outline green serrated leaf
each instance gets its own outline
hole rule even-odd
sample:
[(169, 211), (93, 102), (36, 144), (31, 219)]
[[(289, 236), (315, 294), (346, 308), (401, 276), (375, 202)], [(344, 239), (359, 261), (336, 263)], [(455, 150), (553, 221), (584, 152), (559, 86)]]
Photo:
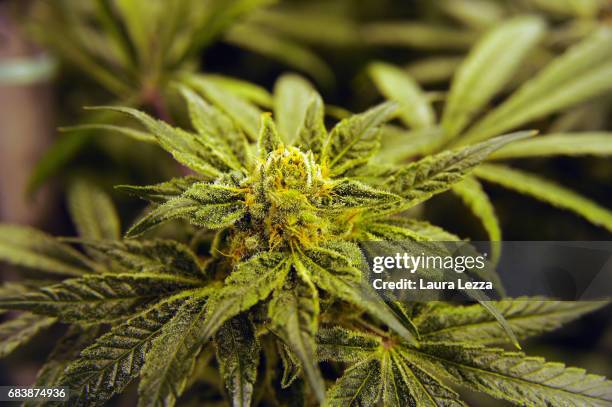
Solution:
[(265, 113), (261, 115), (260, 126), (260, 130), (257, 145), (258, 145), (259, 157), (261, 160), (265, 160), (271, 152), (279, 148), (283, 144), (277, 130), (274, 121), (269, 113)]
[(0, 260), (16, 265), (48, 272), (72, 276), (76, 276), (88, 273), (95, 269), (95, 265), (79, 252), (44, 233), (28, 227), (15, 225), (0, 224)]
[[(37, 387), (56, 387), (65, 369), (73, 360), (77, 359), (82, 350), (92, 344), (102, 331), (101, 326), (86, 327), (82, 327), (78, 325), (72, 325), (61, 339), (56, 344), (53, 350), (48, 357), (46, 362), (39, 371), (34, 386)], [(24, 407), (44, 406), (47, 400), (39, 398), (29, 400), (24, 403)]]
[(139, 406), (173, 406), (184, 390), (189, 376), (193, 370), (195, 360), (206, 340), (203, 335), (203, 328), (206, 301), (211, 290), (197, 292), (179, 308), (171, 319), (166, 322), (146, 353), (141, 371), (141, 381), (139, 387)]
[(380, 146), (380, 126), (389, 119), (396, 109), (396, 104), (392, 102), (386, 102), (358, 115), (355, 115), (343, 120), (332, 129), (323, 148), (322, 157), (323, 162), (328, 166), (332, 175), (337, 176), (341, 175), (350, 169), (365, 163), (376, 153)]
[(80, 358), (70, 364), (59, 381), (57, 386), (66, 386), (70, 388), (70, 405), (102, 405), (115, 394), (120, 393), (138, 374), (145, 361), (145, 355), (151, 347), (152, 340), (160, 333), (162, 328), (173, 316), (181, 304), (185, 301), (186, 295), (184, 294), (166, 300), (155, 305), (145, 311), (121, 324), (116, 326), (108, 333), (99, 338), (95, 343), (81, 352)]
[[(435, 407), (442, 406), (455, 407), (466, 406), (466, 404), (460, 400), (457, 393), (443, 385), (440, 381), (417, 365), (411, 363), (399, 355), (394, 351), (389, 357), (389, 362), (385, 365), (387, 376), (383, 390), (383, 401), (385, 405), (401, 407), (408, 405), (412, 405), (428, 407)], [(412, 403), (406, 403), (409, 399)]]
[(124, 107), (107, 106), (105, 107), (96, 107), (96, 109), (104, 109), (124, 113), (137, 120), (155, 137), (160, 146), (170, 153), (177, 161), (193, 170), (206, 176), (220, 176), (224, 171), (239, 170), (238, 166), (232, 158), (218, 149), (215, 148), (215, 144), (201, 135), (197, 136), (179, 128), (173, 127), (162, 121), (153, 118), (145, 113), (135, 109)]
[(246, 407), (250, 406), (257, 374), (257, 370), (259, 359), (259, 344), (256, 337), (255, 326), (244, 316), (237, 316), (226, 322), (217, 332), (215, 341), (217, 349), (217, 357), (225, 384), (230, 394), (231, 406), (236, 407)]
[(500, 349), (494, 349), (475, 346), (452, 344), (424, 344), (418, 351), (413, 350), (404, 352), (405, 356), (419, 366), (429, 366), (455, 382), (489, 394), (497, 398), (528, 406), (556, 405), (599, 406), (608, 406), (612, 400), (612, 383), (601, 376), (586, 373), (583, 369), (567, 367), (560, 363), (546, 362), (543, 358), (527, 356), (520, 352), (506, 352)]
[(474, 171), (476, 176), (486, 181), (501, 185), (506, 188), (514, 190), (520, 193), (528, 195), (557, 207), (569, 210), (583, 217), (590, 222), (596, 225), (601, 226), (612, 231), (612, 211), (609, 210), (567, 188), (533, 174), (501, 165), (483, 164)]
[(445, 151), (432, 156), (428, 156), (403, 168), (399, 169), (387, 179), (386, 184), (390, 191), (404, 197), (407, 201), (407, 206), (413, 206), (425, 200), (438, 193), (446, 191), (454, 184), (461, 180), (490, 154), (494, 151), (511, 142), (533, 135), (533, 132), (525, 131), (498, 137), (488, 141), (456, 150)]
[(325, 385), (320, 371), (316, 361), (316, 352), (315, 335), (318, 329), (319, 307), (318, 293), (313, 283), (302, 275), (300, 280), (294, 275), (294, 279), (288, 279), (282, 289), (275, 291), (269, 306), (269, 316), (275, 329), (279, 331), (291, 349), (298, 357), (307, 379), (319, 402), (323, 402), (325, 395)]
[(187, 177), (175, 178), (168, 181), (157, 184), (144, 186), (124, 185), (115, 186), (116, 189), (141, 198), (151, 202), (159, 203), (163, 203), (184, 193), (194, 184), (204, 181), (212, 181), (212, 179), (204, 179), (194, 176), (185, 176)]
[(368, 286), (361, 283), (361, 271), (355, 267), (356, 262), (334, 248), (321, 248), (299, 251), (299, 256), (295, 256), (294, 263), (298, 273), (309, 275), (317, 286), (334, 295), (365, 310), (373, 316), (383, 322), (409, 342), (416, 343), (414, 335), (406, 329), (376, 293), (371, 290)]
[(381, 345), (381, 338), (370, 334), (350, 330), (335, 326), (337, 327), (324, 328), (320, 329), (317, 334), (317, 354), (320, 361), (354, 362), (358, 360), (364, 359), (370, 354), (376, 351)]
[(0, 358), (5, 357), (17, 348), (25, 344), (29, 341), (42, 330), (52, 325), (57, 320), (54, 318), (36, 315), (28, 313), (24, 313), (14, 318), (0, 324)]
[(307, 105), (302, 125), (298, 128), (297, 137), (294, 144), (306, 151), (312, 151), (315, 157), (319, 157), (321, 153), (328, 136), (324, 120), (325, 118), (324, 105), (319, 93), (313, 92)]
[(437, 226), (429, 224), (428, 222), (400, 217), (391, 217), (388, 218), (369, 220), (363, 225), (364, 230), (372, 236), (382, 240), (395, 241), (411, 240), (418, 241), (436, 241), (440, 242), (457, 241), (462, 240), (457, 236)]
[(68, 206), (74, 223), (81, 237), (89, 239), (102, 239), (117, 240), (120, 236), (120, 222), (115, 208), (109, 196), (104, 193), (100, 188), (84, 180), (78, 180), (71, 185), (68, 192)]
[(147, 214), (128, 230), (127, 236), (134, 237), (164, 222), (174, 219), (185, 219), (197, 226), (216, 229), (231, 225), (243, 216), (245, 208), (242, 191), (236, 188), (222, 185), (203, 183), (195, 183), (180, 196), (172, 199), (160, 205)]
[(265, 252), (239, 264), (226, 280), (224, 287), (215, 294), (209, 302), (205, 323), (203, 327), (205, 337), (210, 338), (221, 326), (224, 322), (269, 296), (273, 290), (281, 285), (290, 269), (290, 265), (285, 255), (277, 252)]
[(234, 157), (234, 164), (237, 168), (247, 163), (248, 141), (244, 134), (229, 117), (203, 100), (200, 96), (190, 89), (181, 85), (180, 90), (183, 96), (188, 102), (189, 111), (192, 124), (199, 134), (214, 141), (215, 146), (226, 151), (230, 155)]
[(142, 241), (130, 240), (118, 242), (112, 241), (81, 241), (85, 246), (96, 250), (103, 256), (117, 262), (128, 272), (157, 273), (167, 274), (199, 279), (204, 277), (196, 255), (186, 246), (173, 240), (156, 239), (148, 241)]
[(109, 321), (129, 315), (148, 303), (164, 296), (170, 296), (176, 292), (196, 287), (202, 282), (193, 278), (180, 277), (176, 275), (156, 273), (139, 273), (137, 274), (102, 274), (90, 275), (80, 278), (67, 279), (60, 283), (18, 296), (0, 299), (0, 308), (27, 311), (42, 315), (54, 316), (64, 321), (88, 321), (98, 323)]
[(401, 197), (385, 191), (378, 190), (358, 181), (347, 179), (342, 179), (337, 181), (332, 185), (330, 190), (331, 196), (328, 203), (326, 202), (328, 208), (369, 208), (373, 210), (379, 208), (397, 203), (401, 200)]
[(398, 113), (403, 122), (409, 127), (417, 129), (432, 126), (435, 122), (435, 114), (428, 99), (420, 87), (409, 74), (405, 71), (386, 63), (379, 62), (369, 65), (369, 73), (382, 94), (388, 99), (397, 102), (400, 107)]
[(347, 369), (344, 373), (328, 391), (325, 406), (333, 407), (360, 406), (375, 406), (380, 395), (382, 384), (380, 372), (381, 368), (379, 359), (374, 356), (359, 362)]
[[(423, 340), (435, 342), (456, 342), (488, 344), (506, 342), (508, 338), (506, 334), (493, 316), (479, 305), (459, 306), (450, 306), (441, 304), (424, 312), (414, 319)], [(566, 323), (578, 318), (587, 313), (607, 305), (607, 301), (589, 302), (556, 301), (538, 297), (532, 298), (505, 299), (494, 303), (500, 313), (508, 323), (518, 338), (523, 339), (536, 335), (554, 330)]]

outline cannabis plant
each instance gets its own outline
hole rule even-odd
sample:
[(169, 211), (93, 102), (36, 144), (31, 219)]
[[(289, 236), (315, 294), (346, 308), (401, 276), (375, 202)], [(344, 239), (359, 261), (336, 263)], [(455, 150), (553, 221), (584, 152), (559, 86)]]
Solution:
[[(2, 309), (24, 312), (1, 326), (3, 355), (55, 322), (70, 326), (37, 377), (37, 385), (70, 387), (71, 405), (100, 405), (138, 378), (139, 406), (175, 405), (178, 397), (209, 405), (224, 399), (235, 406), (272, 404), (350, 406), (464, 405), (457, 393), (444, 383), (451, 381), (521, 405), (609, 405), (612, 400), (612, 382), (581, 370), (494, 346), (545, 332), (601, 306), (606, 302), (566, 303), (535, 298), (457, 305), (443, 303), (419, 304), (384, 301), (362, 283), (366, 272), (361, 243), (368, 240), (395, 242), (457, 240), (456, 236), (426, 222), (408, 218), (405, 211), (458, 183), (494, 150), (529, 136), (532, 132), (520, 132), (428, 156), (406, 165), (380, 167), (373, 160), (380, 146), (381, 128), (395, 114), (396, 105), (389, 101), (341, 121), (327, 131), (322, 100), (306, 80), (293, 76), (284, 76), (275, 87), (275, 113), (261, 115), (256, 144), (250, 142), (243, 125), (232, 117), (241, 117), (242, 104), (211, 104), (190, 87), (179, 87), (187, 102), (193, 129), (180, 129), (129, 107), (108, 107), (134, 118), (143, 128), (123, 128), (122, 133), (150, 137), (193, 173), (157, 185), (118, 187), (150, 202), (152, 208), (128, 229), (124, 241), (119, 238), (119, 224), (109, 199), (93, 186), (81, 182), (72, 187), (68, 202), (81, 237), (58, 240), (40, 232), (16, 226), (1, 226), (0, 257), (8, 262), (50, 273), (56, 280), (5, 284), (0, 302)], [(188, 244), (154, 237), (158, 226), (173, 222), (194, 233)], [(78, 243), (85, 251), (69, 246)]]
[[(554, 60), (490, 110), (486, 106), (497, 96), (503, 94), (508, 84), (543, 37), (544, 27), (541, 20), (531, 17), (509, 20), (488, 33), (472, 50), (456, 72), (439, 118), (428, 96), (408, 73), (394, 66), (384, 63), (371, 64), (369, 71), (376, 85), (385, 96), (401, 104), (399, 117), (408, 131), (403, 128), (387, 126), (384, 138), (385, 160), (407, 161), (451, 147), (464, 145), (489, 139), (494, 136), (535, 122), (545, 131), (548, 118), (582, 104), (586, 109), (568, 112), (574, 120), (592, 105), (584, 105), (595, 97), (609, 96), (612, 89), (612, 30), (602, 28)], [(604, 131), (576, 132), (564, 131), (541, 135), (509, 145), (487, 158), (495, 163), (482, 164), (461, 183), (454, 185), (453, 190), (481, 220), (492, 241), (501, 240), (501, 232), (493, 207), (478, 178), (530, 196), (560, 208), (572, 211), (594, 224), (612, 231), (612, 212), (591, 200), (540, 176), (501, 164), (499, 160), (584, 155), (609, 156), (612, 152), (612, 134)]]

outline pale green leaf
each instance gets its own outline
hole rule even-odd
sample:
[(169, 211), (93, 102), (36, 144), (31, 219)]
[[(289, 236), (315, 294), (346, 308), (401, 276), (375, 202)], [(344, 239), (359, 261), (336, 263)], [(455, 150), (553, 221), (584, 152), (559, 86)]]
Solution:
[[(422, 339), (428, 341), (478, 343), (485, 344), (506, 342), (508, 338), (494, 317), (479, 305), (457, 306), (440, 304), (425, 311), (417, 316), (414, 320)], [(526, 298), (506, 299), (494, 302), (495, 306), (510, 326), (518, 338), (523, 339), (554, 330), (571, 321), (608, 304), (604, 301), (587, 301), (581, 302), (559, 301), (537, 298)]]
[(386, 102), (360, 114), (352, 116), (343, 120), (332, 129), (323, 148), (322, 157), (323, 161), (330, 169), (331, 175), (341, 175), (351, 168), (364, 164), (376, 153), (380, 146), (380, 126), (389, 119), (396, 109), (397, 105), (393, 102)]
[(68, 205), (73, 221), (80, 236), (89, 239), (102, 239), (117, 240), (120, 236), (120, 222), (115, 208), (109, 196), (104, 193), (101, 189), (89, 182), (82, 180), (78, 180), (71, 185), (68, 192)]
[(435, 122), (435, 114), (427, 97), (419, 86), (407, 72), (389, 64), (379, 62), (369, 65), (369, 73), (379, 90), (387, 99), (395, 101), (399, 104), (399, 108), (398, 113), (403, 122), (409, 127), (417, 129), (432, 126)]
[(243, 23), (241, 24), (234, 24), (224, 37), (226, 41), (242, 48), (247, 49), (277, 60), (294, 68), (309, 74), (319, 82), (324, 85), (331, 85), (334, 81), (334, 76), (326, 62), (313, 52), (301, 44), (282, 35), (277, 34), (270, 30), (251, 24)]
[(478, 217), (487, 233), (491, 246), (491, 261), (495, 262), (499, 258), (501, 249), (500, 243), (501, 239), (501, 228), (494, 207), (479, 181), (472, 176), (467, 176), (461, 182), (454, 184), (452, 191), (461, 198), (475, 216)]
[(180, 86), (179, 90), (188, 103), (190, 118), (193, 126), (201, 136), (210, 139), (215, 147), (222, 150), (232, 157), (236, 168), (239, 168), (247, 163), (248, 141), (245, 135), (229, 117), (205, 101), (196, 93), (186, 86)]
[(274, 114), (281, 137), (287, 142), (292, 142), (298, 136), (298, 132), (302, 126), (305, 120), (305, 115), (315, 91), (311, 84), (303, 78), (294, 74), (287, 74), (280, 77), (277, 81), (274, 88)]
[(95, 267), (86, 257), (69, 246), (40, 231), (24, 226), (0, 224), (0, 260), (16, 265), (47, 272), (76, 276), (91, 272)]
[(443, 25), (436, 25), (425, 23), (410, 21), (400, 21), (396, 22), (384, 22), (372, 23), (365, 25), (362, 31), (363, 39), (368, 43), (376, 45), (386, 45), (410, 47), (410, 48), (430, 50), (442, 49), (447, 50), (465, 50), (469, 48), (478, 37), (478, 33), (467, 30), (456, 29)]
[(251, 82), (223, 75), (215, 74), (202, 74), (196, 73), (194, 74), (189, 74), (197, 77), (202, 76), (205, 80), (213, 83), (239, 96), (260, 106), (268, 108), (272, 108), (273, 102), (273, 96), (265, 88)]
[(532, 16), (514, 18), (504, 22), (487, 33), (474, 47), (457, 71), (453, 80), (449, 96), (442, 119), (442, 125), (448, 138), (452, 138), (459, 134), (467, 125), (472, 118), (504, 87), (522, 65), (523, 61), (542, 38), (545, 30), (542, 20)]
[(24, 313), (14, 318), (0, 324), (0, 358), (5, 357), (17, 348), (27, 343), (42, 330), (49, 327), (56, 321), (54, 318), (36, 315), (28, 313)]
[(158, 144), (155, 137), (149, 133), (138, 130), (130, 127), (108, 124), (83, 124), (81, 125), (60, 127), (59, 131), (64, 132), (98, 131), (99, 130), (118, 133), (131, 138), (135, 140), (154, 144)]
[(190, 77), (185, 80), (192, 87), (200, 92), (214, 105), (231, 118), (234, 122), (238, 124), (251, 140), (257, 139), (261, 111), (254, 105), (237, 95), (228, 91), (213, 81), (208, 80), (204, 77)]
[(547, 66), (533, 78), (523, 84), (511, 97), (498, 107), (489, 113), (472, 127), (460, 141), (465, 144), (485, 139), (585, 101), (595, 96), (609, 91), (612, 87), (612, 28), (602, 27), (582, 42), (575, 45)]
[(475, 170), (475, 175), (482, 179), (533, 197), (557, 207), (569, 210), (583, 217), (590, 222), (596, 225), (604, 227), (609, 230), (612, 230), (612, 211), (609, 210), (571, 190), (536, 175), (530, 174), (523, 171), (499, 165), (485, 164)]
[(507, 159), (531, 157), (561, 156), (580, 156), (584, 155), (601, 156), (607, 156), (612, 155), (612, 133), (608, 132), (585, 132), (583, 133), (571, 133), (549, 134), (537, 137), (527, 140), (523, 140), (504, 147), (491, 155), (490, 159)]
[(255, 326), (246, 316), (237, 316), (226, 322), (219, 330), (216, 335), (215, 340), (217, 351), (217, 357), (225, 384), (230, 394), (231, 406), (236, 407), (249, 407), (251, 403), (259, 359), (259, 344), (256, 337)]

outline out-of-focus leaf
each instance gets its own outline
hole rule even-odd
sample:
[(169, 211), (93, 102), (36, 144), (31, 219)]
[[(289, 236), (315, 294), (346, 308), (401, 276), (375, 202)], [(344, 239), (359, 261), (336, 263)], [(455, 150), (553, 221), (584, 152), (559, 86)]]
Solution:
[(575, 192), (546, 179), (515, 169), (500, 165), (484, 164), (475, 169), (474, 174), (484, 180), (498, 184), (506, 188), (514, 190), (520, 193), (528, 195), (557, 207), (569, 210), (583, 217), (590, 222), (612, 231), (612, 211), (603, 207), (587, 198), (580, 195)]
[(225, 89), (243, 98), (260, 106), (268, 108), (272, 108), (272, 95), (264, 88), (253, 83), (224, 75), (212, 74), (190, 74), (196, 77), (200, 77)]
[(455, 29), (440, 25), (432, 25), (423, 23), (404, 21), (406, 22), (396, 22), (372, 23), (364, 26), (362, 33), (363, 39), (368, 43), (374, 45), (383, 45), (402, 46), (420, 49), (451, 49), (464, 50), (469, 48), (480, 35), (476, 32)]
[(488, 196), (477, 179), (471, 176), (467, 176), (463, 181), (454, 185), (452, 189), (454, 193), (458, 195), (471, 210), (474, 215), (479, 218), (488, 235), (491, 245), (492, 256), (490, 260), (494, 262), (499, 258), (501, 247), (500, 248), (501, 234), (501, 228), (493, 206)]
[(199, 77), (191, 76), (185, 78), (185, 82), (195, 89), (202, 93), (212, 104), (216, 106), (235, 121), (248, 135), (253, 141), (257, 138), (259, 126), (259, 120), (262, 112), (257, 107), (241, 97), (229, 91), (216, 83), (207, 79), (206, 77), (198, 76)]
[(529, 53), (543, 36), (544, 32), (544, 23), (538, 18), (529, 16), (517, 18), (505, 22), (491, 31), (478, 42), (461, 65), (453, 79), (451, 89), (442, 119), (442, 125), (448, 138), (452, 138), (459, 134), (469, 122), (485, 105), (491, 98), (505, 86), (515, 73)]
[(57, 320), (54, 318), (36, 315), (28, 313), (24, 313), (9, 321), (0, 324), (0, 358), (3, 358), (20, 346), (26, 343), (36, 335), (37, 333), (53, 324)]
[(417, 129), (432, 126), (435, 121), (435, 114), (425, 94), (407, 72), (388, 64), (379, 62), (370, 65), (369, 69), (370, 75), (381, 92), (387, 99), (398, 102), (400, 106), (399, 113), (400, 117), (407, 126)]
[(533, 78), (524, 83), (511, 97), (480, 120), (461, 139), (461, 143), (466, 144), (485, 139), (508, 130), (585, 101), (593, 97), (604, 93), (612, 89), (612, 28), (603, 27), (580, 43), (572, 47), (561, 56), (552, 62)]
[(458, 66), (462, 63), (464, 57), (425, 57), (406, 66), (406, 70), (419, 84), (428, 84), (446, 81), (450, 79), (457, 70)]
[(23, 226), (3, 224), (0, 228), (0, 260), (16, 265), (53, 273), (76, 276), (91, 272), (95, 268), (90, 261), (78, 251), (46, 234), (37, 230)]
[(506, 159), (530, 157), (539, 157), (563, 155), (564, 156), (579, 156), (584, 155), (605, 156), (612, 155), (612, 133), (608, 132), (586, 132), (582, 133), (573, 133), (549, 134), (527, 140), (523, 140), (513, 144), (504, 147), (491, 155), (490, 159)]
[(68, 194), (68, 204), (71, 215), (80, 236), (89, 239), (101, 239), (118, 240), (120, 237), (120, 222), (114, 206), (109, 196), (104, 193), (101, 189), (91, 183), (84, 180), (77, 180), (70, 187)]
[(292, 41), (282, 36), (275, 34), (270, 31), (244, 23), (234, 25), (225, 36), (225, 40), (230, 43), (256, 52), (278, 60), (294, 68), (309, 74), (324, 86), (328, 86), (334, 83), (334, 76), (327, 63), (314, 53), (300, 44)]

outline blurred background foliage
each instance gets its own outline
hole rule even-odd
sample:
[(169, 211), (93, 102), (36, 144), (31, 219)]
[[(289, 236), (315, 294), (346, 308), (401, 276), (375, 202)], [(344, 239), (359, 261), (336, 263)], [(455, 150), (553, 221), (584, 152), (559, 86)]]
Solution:
[[(82, 108), (88, 105), (126, 105), (144, 109), (157, 117), (184, 126), (186, 115), (174, 83), (189, 83), (209, 98), (230, 94), (257, 110), (273, 110), (272, 86), (282, 72), (295, 71), (309, 77), (321, 92), (336, 120), (349, 111), (359, 111), (384, 98), (395, 99), (404, 107), (394, 126), (387, 129), (384, 146), (390, 160), (409, 161), (426, 154), (519, 127), (537, 129), (543, 134), (590, 133), (592, 143), (611, 131), (612, 87), (612, 4), (606, 0), (68, 0), (11, 0), (0, 3), (0, 169), (0, 214), (2, 221), (36, 223), (63, 235), (73, 234), (62, 201), (65, 187), (75, 176), (92, 178), (111, 193), (113, 185), (153, 183), (185, 171), (143, 137), (120, 137), (114, 126), (125, 125), (123, 116)], [(426, 217), (460, 235), (482, 240), (502, 236), (508, 240), (610, 240), (610, 230), (495, 185), (481, 184), (473, 179), (492, 207), (470, 205), (469, 190), (443, 194), (421, 211)], [(496, 160), (561, 184), (609, 208), (612, 201), (612, 168), (608, 144), (601, 143), (603, 154), (597, 154), (596, 147), (580, 149), (576, 140), (558, 154), (539, 154), (537, 144), (499, 153)], [(609, 355), (612, 349), (609, 309), (572, 324), (562, 332), (535, 341), (531, 349), (537, 353), (611, 376), (610, 366), (597, 355)], [(492, 66), (470, 79), (479, 92), (466, 116), (458, 115), (455, 99), (467, 91), (454, 87), (476, 44), (482, 44), (492, 29), (507, 26), (506, 37), (490, 39), (492, 50), (481, 50)], [(40, 354), (15, 354), (3, 361), (1, 382), (29, 384), (34, 366), (47, 351), (44, 338), (39, 338)], [(523, 97), (523, 119), (500, 126), (504, 105), (519, 103)], [(118, 194), (113, 195), (127, 223), (140, 209), (137, 203)], [(540, 92), (521, 96), (523, 85), (540, 80)], [(554, 68), (565, 58), (567, 66), (581, 67), (555, 76)], [(488, 211), (498, 214), (499, 225), (487, 218)], [(583, 54), (565, 52), (582, 46)], [(579, 200), (575, 212), (587, 211)], [(534, 98), (543, 108), (533, 111)], [(509, 54), (511, 63), (502, 63)]]

